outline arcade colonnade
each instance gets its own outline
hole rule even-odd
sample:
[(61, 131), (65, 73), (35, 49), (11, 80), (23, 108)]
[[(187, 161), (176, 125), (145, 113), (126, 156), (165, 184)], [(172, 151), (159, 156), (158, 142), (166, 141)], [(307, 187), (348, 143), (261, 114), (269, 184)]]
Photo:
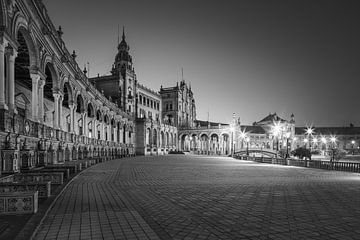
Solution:
[(171, 126), (163, 124), (159, 124), (155, 125), (150, 125), (146, 126), (145, 141), (146, 150), (145, 154), (147, 155), (158, 154), (165, 154), (169, 152), (170, 151), (175, 151), (177, 148), (177, 138), (178, 136), (176, 127)]
[(195, 154), (226, 155), (231, 154), (233, 148), (237, 149), (237, 144), (235, 140), (235, 136), (230, 132), (208, 133), (180, 133), (179, 144), (180, 150), (188, 152), (197, 153)]
[(113, 158), (117, 156), (130, 155), (134, 153), (135, 130), (134, 125), (134, 116), (124, 112), (114, 103), (110, 101), (89, 82), (85, 74), (76, 63), (76, 53), (70, 54), (62, 39), (62, 29), (56, 30), (52, 24), (41, 1), (8, 1), (0, 0), (0, 135), (2, 167), (3, 172), (15, 170), (22, 167), (31, 167), (40, 163), (45, 164), (74, 160), (86, 157), (104, 157)]

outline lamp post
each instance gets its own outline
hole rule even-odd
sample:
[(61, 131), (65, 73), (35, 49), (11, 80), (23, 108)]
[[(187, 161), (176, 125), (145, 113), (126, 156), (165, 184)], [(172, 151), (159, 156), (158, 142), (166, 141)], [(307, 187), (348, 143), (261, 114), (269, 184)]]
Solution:
[(291, 135), (290, 131), (289, 133), (288, 131), (286, 134), (286, 156), (285, 157), (286, 159), (289, 158), (289, 139)]
[[(325, 147), (324, 156), (327, 149), (327, 144), (326, 146), (327, 140), (325, 137), (321, 137), (321, 141), (323, 145), (324, 146), (325, 146)], [(324, 149), (324, 147), (322, 148)]]
[(351, 141), (352, 147), (352, 155), (354, 155), (354, 150), (355, 140), (353, 140)]
[(314, 131), (315, 130), (311, 127), (307, 127), (306, 132), (306, 133), (308, 137), (309, 146), (310, 152), (312, 150), (311, 147), (311, 138)]
[(249, 156), (249, 144), (250, 138), (248, 137), (246, 137), (247, 148), (246, 149), (246, 155)]
[(330, 140), (332, 144), (331, 143), (332, 150), (332, 154), (330, 160), (330, 164), (332, 170), (333, 167), (333, 163), (335, 159), (335, 151), (336, 137), (334, 136), (333, 135), (330, 139)]
[(273, 135), (276, 139), (276, 157), (277, 159), (279, 148), (279, 140), (278, 138), (281, 132), (281, 128), (282, 130), (280, 123), (281, 122), (275, 122), (272, 128), (272, 133)]
[(234, 133), (235, 129), (234, 125), (231, 125), (230, 129), (231, 133), (231, 155), (233, 158), (234, 154)]
[(241, 131), (240, 133), (241, 145), (241, 149), (243, 149), (244, 145), (243, 147), (243, 142), (247, 135), (247, 132), (246, 134), (245, 129)]

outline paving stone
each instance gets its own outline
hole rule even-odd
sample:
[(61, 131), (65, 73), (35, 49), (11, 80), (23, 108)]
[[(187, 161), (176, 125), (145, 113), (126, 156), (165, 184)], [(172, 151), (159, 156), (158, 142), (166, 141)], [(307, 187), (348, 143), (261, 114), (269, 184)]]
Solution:
[(167, 156), (126, 158), (98, 164), (86, 170), (71, 183), (58, 199), (40, 227), (35, 239), (165, 239), (324, 239), (359, 239), (360, 230), (360, 201), (359, 174), (246, 162), (223, 157), (185, 156)]

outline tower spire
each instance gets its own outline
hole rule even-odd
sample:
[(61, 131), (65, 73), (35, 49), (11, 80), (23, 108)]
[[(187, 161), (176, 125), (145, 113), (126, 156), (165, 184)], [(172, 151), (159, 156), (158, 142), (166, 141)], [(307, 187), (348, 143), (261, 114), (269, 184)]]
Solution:
[(125, 36), (124, 25), (123, 27), (122, 40), (125, 41)]
[(120, 41), (120, 29), (119, 28), (120, 28), (118, 23), (118, 31), (117, 45), (119, 45)]

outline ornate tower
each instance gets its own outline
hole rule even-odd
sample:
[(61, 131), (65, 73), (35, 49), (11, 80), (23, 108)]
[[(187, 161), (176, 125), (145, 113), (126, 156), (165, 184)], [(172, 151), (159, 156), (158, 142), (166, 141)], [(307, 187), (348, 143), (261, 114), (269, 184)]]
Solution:
[(130, 48), (125, 39), (125, 33), (123, 27), (122, 39), (118, 46), (118, 52), (116, 55), (114, 64), (111, 73), (114, 75), (118, 75), (120, 80), (119, 88), (120, 96), (119, 106), (126, 112), (130, 114), (134, 114), (135, 110), (136, 84), (135, 85), (136, 79), (136, 75), (133, 66), (132, 58), (129, 52)]

